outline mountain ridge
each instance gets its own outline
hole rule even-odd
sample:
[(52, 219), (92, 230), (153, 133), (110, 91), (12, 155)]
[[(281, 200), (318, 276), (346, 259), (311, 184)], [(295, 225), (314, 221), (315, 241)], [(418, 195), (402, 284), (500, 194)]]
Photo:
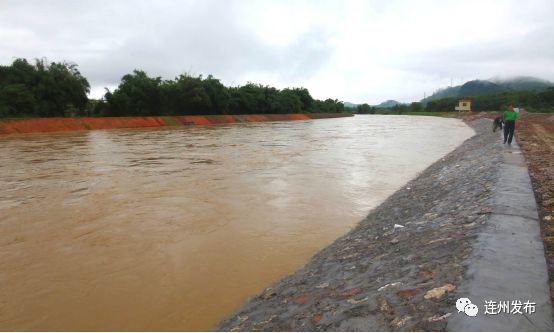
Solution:
[(481, 80), (477, 79), (468, 81), (461, 85), (457, 86), (442, 88), (420, 101), (421, 103), (425, 104), (430, 101), (450, 97), (476, 96), (502, 92), (506, 91), (507, 92), (511, 91), (524, 90), (540, 91), (545, 90), (550, 87), (554, 86), (554, 83), (547, 80), (530, 76), (518, 76), (507, 78), (502, 78), (497, 76), (486, 80)]
[[(379, 108), (391, 108), (397, 105), (400, 105), (405, 104), (394, 100), (387, 100), (375, 105), (370, 105), (372, 107)], [(369, 103), (358, 103), (344, 102), (345, 107), (351, 108), (355, 108), (359, 106), (360, 105), (367, 104)]]

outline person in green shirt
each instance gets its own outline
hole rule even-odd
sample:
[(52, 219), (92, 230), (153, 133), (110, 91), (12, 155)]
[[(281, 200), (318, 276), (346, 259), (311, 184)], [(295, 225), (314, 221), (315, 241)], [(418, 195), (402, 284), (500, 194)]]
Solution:
[(511, 144), (515, 129), (515, 122), (519, 115), (519, 113), (514, 111), (513, 105), (509, 105), (508, 110), (503, 112), (504, 128), (504, 144), (508, 143), (508, 145), (512, 145)]

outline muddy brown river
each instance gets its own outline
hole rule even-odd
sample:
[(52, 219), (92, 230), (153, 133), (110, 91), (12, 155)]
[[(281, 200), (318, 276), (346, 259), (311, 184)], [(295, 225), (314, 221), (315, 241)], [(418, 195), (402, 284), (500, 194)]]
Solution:
[(249, 296), (302, 265), (318, 250), (350, 229), (374, 207), (429, 165), (473, 135), (473, 130), (456, 119), (404, 116), (357, 116), (349, 118), (164, 129), (115, 130), (57, 134), (0, 137), (0, 330), (208, 330)]

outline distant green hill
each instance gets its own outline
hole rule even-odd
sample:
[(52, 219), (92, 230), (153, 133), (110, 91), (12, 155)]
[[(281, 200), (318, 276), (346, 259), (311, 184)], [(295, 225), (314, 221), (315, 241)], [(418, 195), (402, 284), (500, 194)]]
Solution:
[(376, 108), (391, 108), (397, 105), (399, 105), (403, 104), (395, 100), (388, 100), (374, 106)]
[(459, 91), (461, 87), (462, 86), (456, 86), (452, 87), (442, 88), (437, 91), (431, 95), (421, 100), (422, 103), (425, 103), (429, 101), (448, 97), (453, 97), (458, 96)]
[[(380, 108), (382, 109), (387, 108), (391, 108), (397, 105), (401, 105), (404, 104), (395, 100), (388, 100), (376, 105), (372, 105), (372, 107), (376, 108)], [(344, 106), (347, 108), (356, 108), (360, 105), (362, 105), (362, 103), (358, 104), (349, 102), (344, 102)]]
[(508, 79), (494, 79), (488, 80), (505, 88), (515, 90), (522, 90), (541, 91), (545, 90), (550, 87), (554, 86), (554, 83), (549, 81), (533, 77), (527, 76), (521, 76)]
[(503, 92), (522, 91), (543, 91), (550, 87), (554, 86), (554, 83), (549, 81), (533, 77), (525, 76), (516, 77), (505, 79), (495, 78), (488, 80), (475, 80), (469, 81), (459, 86), (450, 87), (441, 89), (429, 96), (421, 100), (421, 104), (425, 105), (430, 101), (451, 97), (474, 96), (479, 96)]
[(472, 80), (474, 81), (469, 81), (462, 85), (459, 90), (457, 96), (477, 96), (501, 92), (509, 89), (492, 82), (484, 80)]

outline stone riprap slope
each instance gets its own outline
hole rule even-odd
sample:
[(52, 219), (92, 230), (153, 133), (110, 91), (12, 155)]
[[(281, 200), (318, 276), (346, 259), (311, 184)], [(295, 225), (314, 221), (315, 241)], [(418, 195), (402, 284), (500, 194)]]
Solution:
[(454, 151), (435, 163), (376, 208), (354, 229), (319, 252), (301, 269), (276, 283), (248, 301), (234, 313), (220, 323), (216, 330), (243, 331), (315, 331), (444, 330), (449, 316), (455, 311), (456, 288), (462, 281), (477, 236), (489, 219), (491, 199), (498, 179), (498, 168), (502, 158), (498, 151), (502, 146), (497, 133), (492, 133), (490, 120), (481, 119), (469, 124), (477, 133)]

